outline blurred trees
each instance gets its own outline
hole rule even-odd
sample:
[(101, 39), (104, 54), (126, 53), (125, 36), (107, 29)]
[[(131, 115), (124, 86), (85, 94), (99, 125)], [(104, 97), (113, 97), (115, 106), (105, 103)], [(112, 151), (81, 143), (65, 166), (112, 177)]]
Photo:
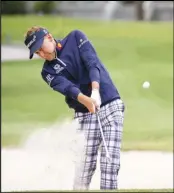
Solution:
[(136, 12), (136, 16), (137, 20), (143, 20), (144, 18), (143, 5), (144, 1), (123, 1), (121, 2), (125, 5), (128, 5), (133, 4), (135, 7)]
[(136, 11), (137, 20), (144, 20), (144, 15), (143, 6), (143, 2), (145, 1), (135, 1)]
[(37, 13), (41, 12), (46, 14), (53, 13), (55, 9), (56, 3), (55, 5), (55, 1), (37, 1), (34, 5), (34, 12)]
[[(74, 16), (75, 15), (79, 17), (83, 16), (88, 17), (88, 15), (86, 16), (84, 15), (88, 12), (89, 13), (94, 12), (94, 15), (100, 14), (101, 11), (99, 11), (100, 7), (100, 4), (97, 8), (97, 3), (93, 3), (98, 1), (87, 1), (88, 3), (84, 1), (80, 1), (80, 3), (77, 1), (21, 1), (1, 1), (1, 13), (4, 14), (38, 14), (40, 15), (45, 14), (70, 15)], [(155, 4), (155, 1), (118, 1), (120, 5), (121, 4), (123, 9), (118, 11), (119, 16), (125, 19), (130, 19), (130, 15), (134, 20), (152, 20), (152, 17), (161, 20), (163, 17), (163, 20), (173, 20), (173, 4), (170, 3), (171, 2), (173, 3), (173, 1), (162, 1), (161, 4), (159, 0), (157, 4)], [(102, 5), (101, 9), (105, 10), (105, 6), (106, 8), (109, 1), (105, 1), (106, 5)], [(94, 9), (88, 8), (87, 4), (92, 4), (94, 5)], [(117, 19), (114, 15), (112, 19)], [(96, 12), (93, 11), (95, 11), (95, 5), (96, 7)], [(85, 12), (82, 10), (86, 9)], [(150, 3), (147, 2), (152, 2)]]
[[(41, 13), (50, 14), (54, 12), (56, 8), (58, 1), (37, 1), (33, 2), (23, 1), (1, 1), (1, 13), (4, 14), (26, 14), (30, 12), (32, 13)], [(30, 11), (29, 10), (27, 6), (29, 5), (30, 2), (32, 5), (32, 7)]]
[(4, 14), (25, 14), (26, 12), (26, 8), (25, 1), (1, 1), (1, 13)]

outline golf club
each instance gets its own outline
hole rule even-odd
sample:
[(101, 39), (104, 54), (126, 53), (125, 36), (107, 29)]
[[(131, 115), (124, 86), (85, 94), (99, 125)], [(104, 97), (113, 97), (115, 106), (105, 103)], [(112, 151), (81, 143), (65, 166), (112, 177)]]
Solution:
[(111, 161), (111, 157), (110, 156), (107, 148), (106, 143), (103, 132), (101, 124), (99, 114), (97, 110), (96, 113), (99, 125), (101, 134), (102, 136), (103, 142), (105, 147), (106, 153), (106, 158), (109, 163)]

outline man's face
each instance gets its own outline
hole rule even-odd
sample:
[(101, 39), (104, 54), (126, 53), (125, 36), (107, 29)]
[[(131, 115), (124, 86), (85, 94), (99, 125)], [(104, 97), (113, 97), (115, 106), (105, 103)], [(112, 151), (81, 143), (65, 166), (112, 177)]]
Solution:
[(54, 59), (55, 55), (54, 53), (55, 51), (56, 44), (52, 36), (50, 35), (46, 35), (44, 39), (43, 43), (40, 49), (35, 52), (38, 55), (42, 58), (46, 60), (49, 60), (50, 61)]

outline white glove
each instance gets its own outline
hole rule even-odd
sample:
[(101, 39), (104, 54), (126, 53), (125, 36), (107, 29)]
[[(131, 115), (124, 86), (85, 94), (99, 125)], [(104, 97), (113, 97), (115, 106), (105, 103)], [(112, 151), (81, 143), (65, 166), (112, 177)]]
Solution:
[(96, 104), (97, 111), (98, 109), (99, 111), (101, 103), (101, 99), (100, 94), (98, 89), (92, 89), (91, 98), (95, 100)]

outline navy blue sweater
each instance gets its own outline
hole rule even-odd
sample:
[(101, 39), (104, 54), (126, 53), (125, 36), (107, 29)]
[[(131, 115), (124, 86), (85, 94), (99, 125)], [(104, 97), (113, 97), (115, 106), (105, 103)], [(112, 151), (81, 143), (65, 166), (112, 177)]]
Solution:
[(114, 85), (108, 72), (98, 57), (96, 52), (92, 44), (87, 37), (82, 31), (76, 30), (72, 30), (63, 40), (55, 40), (57, 44), (56, 49), (56, 53), (57, 55), (55, 59), (51, 61), (45, 61), (41, 72), (42, 77), (53, 90), (57, 91), (65, 96), (65, 100), (69, 107), (74, 109), (77, 112), (88, 112), (87, 108), (79, 102), (77, 101), (77, 97), (80, 92), (90, 97), (92, 88), (90, 82), (95, 81), (99, 82), (100, 86), (100, 91), (102, 106), (106, 104), (115, 99), (121, 98), (117, 89)]

